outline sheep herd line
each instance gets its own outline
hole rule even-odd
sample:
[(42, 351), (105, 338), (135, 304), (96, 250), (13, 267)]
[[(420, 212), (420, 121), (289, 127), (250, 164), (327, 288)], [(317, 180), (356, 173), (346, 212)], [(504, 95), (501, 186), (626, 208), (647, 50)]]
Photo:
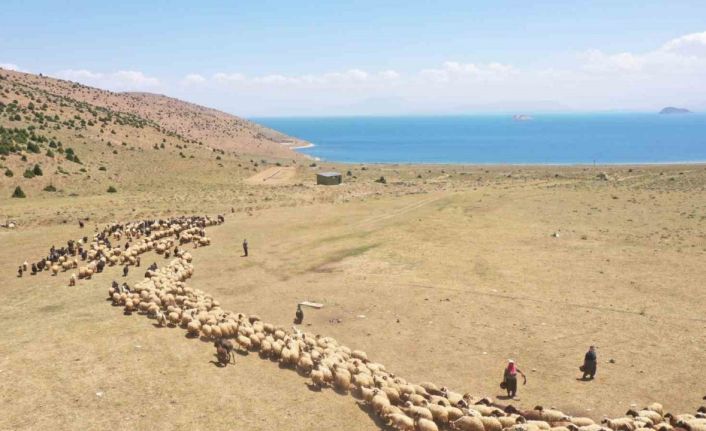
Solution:
[[(305, 333), (295, 327), (289, 328), (264, 322), (257, 316), (223, 310), (219, 302), (210, 295), (185, 283), (194, 272), (191, 254), (176, 247), (169, 263), (159, 269), (154, 263), (145, 274), (145, 278), (131, 286), (113, 283), (109, 290), (109, 298), (115, 306), (122, 306), (126, 315), (139, 314), (155, 319), (160, 326), (182, 327), (189, 336), (214, 341), (219, 365), (224, 367), (232, 362), (235, 351), (244, 354), (257, 353), (261, 358), (277, 362), (284, 368), (293, 369), (308, 380), (313, 389), (331, 388), (340, 393), (352, 395), (368, 406), (381, 422), (394, 429), (406, 431), (432, 431), (442, 429), (475, 431), (706, 431), (706, 407), (701, 407), (693, 414), (676, 415), (665, 412), (661, 404), (653, 403), (641, 409), (629, 409), (624, 417), (603, 419), (597, 423), (591, 418), (570, 416), (556, 409), (538, 406), (531, 410), (520, 410), (511, 405), (501, 405), (488, 398), (473, 397), (429, 382), (414, 384), (390, 372), (382, 364), (371, 361), (365, 352), (348, 348), (330, 337)], [(90, 245), (88, 269), (98, 270), (97, 263), (139, 265), (139, 254), (152, 250), (169, 258), (172, 246), (192, 242), (195, 247), (209, 245), (204, 227), (224, 222), (220, 215), (216, 220), (208, 217), (186, 217), (109, 226), (96, 235)], [(122, 250), (111, 247), (111, 240), (115, 242), (126, 236), (134, 241)]]
[[(168, 258), (172, 252), (171, 248), (177, 243), (173, 253), (180, 253), (178, 246), (193, 242), (194, 247), (210, 245), (210, 239), (205, 236), (205, 227), (225, 222), (224, 217), (219, 215), (216, 219), (206, 216), (177, 217), (166, 219), (140, 221), (121, 224), (117, 223), (110, 224), (95, 233), (91, 240), (86, 236), (77, 240), (68, 240), (65, 246), (57, 248), (52, 245), (47, 256), (31, 264), (25, 260), (18, 268), (18, 277), (31, 270), (32, 276), (46, 270), (55, 276), (61, 271), (65, 272), (77, 268), (79, 273), (72, 272), (68, 282), (68, 286), (75, 286), (77, 279), (91, 279), (94, 274), (101, 273), (106, 266), (123, 265), (123, 275), (127, 276), (130, 266), (141, 266), (140, 255), (151, 250)], [(120, 243), (124, 238), (126, 242), (123, 248)], [(79, 222), (82, 229), (84, 222)], [(156, 268), (156, 264), (150, 266)]]

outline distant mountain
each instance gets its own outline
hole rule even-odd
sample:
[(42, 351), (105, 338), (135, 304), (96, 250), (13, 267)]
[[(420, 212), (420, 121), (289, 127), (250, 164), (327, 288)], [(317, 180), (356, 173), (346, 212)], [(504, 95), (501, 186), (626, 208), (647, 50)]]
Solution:
[(687, 114), (692, 112), (687, 109), (683, 108), (671, 107), (665, 107), (658, 113), (663, 114)]

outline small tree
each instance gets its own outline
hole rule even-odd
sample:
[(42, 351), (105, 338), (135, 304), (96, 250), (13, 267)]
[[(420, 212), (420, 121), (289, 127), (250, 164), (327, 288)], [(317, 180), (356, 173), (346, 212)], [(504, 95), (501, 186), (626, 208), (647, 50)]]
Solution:
[(43, 174), (43, 172), (39, 164), (35, 164), (32, 173), (36, 176), (42, 176)]
[(113, 186), (111, 184), (107, 190), (108, 193), (116, 193), (117, 191), (117, 189)]
[(40, 148), (37, 144), (33, 142), (29, 142), (27, 145), (27, 150), (33, 153), (37, 153), (36, 154), (40, 153), (41, 149)]
[(20, 186), (17, 186), (14, 191), (12, 195), (12, 198), (26, 198), (26, 196)]

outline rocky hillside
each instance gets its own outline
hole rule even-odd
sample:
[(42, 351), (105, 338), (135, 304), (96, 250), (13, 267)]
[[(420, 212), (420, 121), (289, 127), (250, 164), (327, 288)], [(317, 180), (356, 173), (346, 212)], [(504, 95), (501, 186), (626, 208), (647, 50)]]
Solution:
[[(90, 105), (95, 111), (101, 109), (119, 114), (133, 116), (167, 134), (178, 135), (186, 140), (197, 141), (215, 149), (230, 150), (249, 155), (284, 157), (293, 157), (293, 152), (279, 143), (295, 140), (278, 132), (229, 114), (165, 96), (147, 93), (118, 93), (97, 89), (73, 82), (55, 79), (40, 75), (35, 75), (0, 69), (0, 78), (9, 86), (0, 91), (0, 102), (7, 104), (18, 98), (31, 100), (30, 94), (40, 98), (43, 93), (48, 99), (46, 103), (58, 102), (63, 107)], [(27, 94), (13, 94), (18, 92)]]
[(46, 194), (87, 195), (103, 193), (111, 186), (118, 189), (153, 190), (188, 181), (192, 184), (207, 179), (216, 183), (237, 181), (250, 176), (269, 163), (292, 164), (304, 157), (281, 143), (297, 141), (280, 133), (235, 116), (164, 96), (144, 93), (114, 93), (67, 81), (0, 69), (0, 196), (7, 199), (17, 187), (33, 197)]

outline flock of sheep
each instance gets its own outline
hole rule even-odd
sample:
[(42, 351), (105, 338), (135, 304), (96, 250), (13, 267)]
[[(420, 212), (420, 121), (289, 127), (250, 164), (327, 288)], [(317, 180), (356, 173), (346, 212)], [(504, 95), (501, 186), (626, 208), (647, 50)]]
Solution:
[[(219, 215), (216, 219), (206, 216), (193, 216), (154, 220), (146, 220), (121, 224), (110, 224), (94, 234), (93, 238), (84, 237), (76, 241), (72, 240), (67, 241), (67, 246), (56, 250), (53, 245), (48, 256), (32, 266), (32, 275), (38, 271), (49, 271), (54, 275), (74, 269), (78, 269), (78, 274), (72, 273), (67, 284), (73, 287), (78, 279), (90, 279), (94, 274), (102, 272), (105, 266), (124, 265), (124, 275), (127, 275), (129, 266), (140, 266), (140, 255), (151, 250), (168, 258), (175, 243), (174, 235), (180, 246), (191, 241), (195, 247), (209, 245), (211, 240), (205, 236), (205, 227), (222, 223), (225, 219)], [(26, 260), (19, 268), (19, 277), (31, 267)], [(121, 247), (119, 241), (126, 239), (125, 247)], [(178, 252), (178, 247), (173, 251)]]
[(257, 316), (223, 310), (219, 302), (210, 295), (184, 283), (193, 273), (191, 254), (181, 252), (164, 268), (147, 272), (145, 279), (135, 284), (130, 292), (120, 292), (111, 287), (109, 292), (114, 304), (124, 306), (126, 315), (137, 312), (156, 319), (160, 325), (183, 328), (193, 337), (200, 337), (214, 341), (221, 366), (229, 365), (234, 352), (258, 352), (261, 358), (279, 362), (284, 367), (291, 368), (311, 380), (311, 385), (319, 389), (329, 387), (343, 393), (350, 393), (365, 402), (384, 423), (399, 430), (432, 431), (442, 429), (469, 431), (653, 431), (706, 431), (706, 406), (693, 415), (673, 415), (664, 412), (660, 404), (654, 403), (641, 410), (629, 410), (624, 418), (604, 419), (600, 424), (587, 417), (573, 417), (555, 409), (546, 409), (539, 406), (529, 411), (521, 411), (511, 406), (500, 405), (487, 398), (478, 398), (429, 383), (414, 384), (388, 371), (382, 364), (371, 361), (365, 352), (348, 348), (334, 339), (264, 322)]
[[(556, 409), (537, 406), (533, 410), (521, 411), (511, 405), (500, 405), (487, 398), (478, 398), (427, 382), (414, 384), (390, 372), (382, 364), (371, 361), (365, 352), (348, 348), (330, 337), (315, 335), (264, 322), (257, 316), (223, 310), (219, 302), (210, 295), (185, 283), (194, 270), (190, 253), (175, 247), (173, 260), (159, 270), (154, 264), (145, 272), (145, 278), (131, 287), (114, 283), (108, 291), (114, 305), (123, 307), (126, 315), (137, 313), (156, 319), (160, 326), (183, 327), (193, 338), (200, 337), (214, 341), (220, 366), (228, 366), (237, 350), (242, 353), (257, 352), (261, 358), (279, 362), (283, 367), (292, 368), (309, 379), (312, 386), (319, 389), (330, 387), (339, 392), (352, 394), (368, 405), (384, 424), (401, 431), (433, 431), (441, 429), (474, 431), (706, 431), (706, 407), (702, 407), (694, 414), (673, 415), (664, 411), (662, 405), (654, 403), (640, 410), (630, 409), (623, 418), (604, 419), (598, 424), (592, 418), (570, 416)], [(109, 226), (94, 237), (89, 246), (89, 260), (87, 265), (79, 269), (79, 277), (90, 277), (99, 263), (133, 265), (138, 263), (139, 254), (152, 250), (169, 258), (172, 246), (192, 242), (195, 247), (210, 244), (204, 227), (223, 222), (223, 218), (214, 219), (207, 217), (187, 217)], [(109, 236), (116, 242), (125, 236), (134, 241), (123, 249), (111, 247)], [(71, 285), (76, 282), (73, 275)]]

